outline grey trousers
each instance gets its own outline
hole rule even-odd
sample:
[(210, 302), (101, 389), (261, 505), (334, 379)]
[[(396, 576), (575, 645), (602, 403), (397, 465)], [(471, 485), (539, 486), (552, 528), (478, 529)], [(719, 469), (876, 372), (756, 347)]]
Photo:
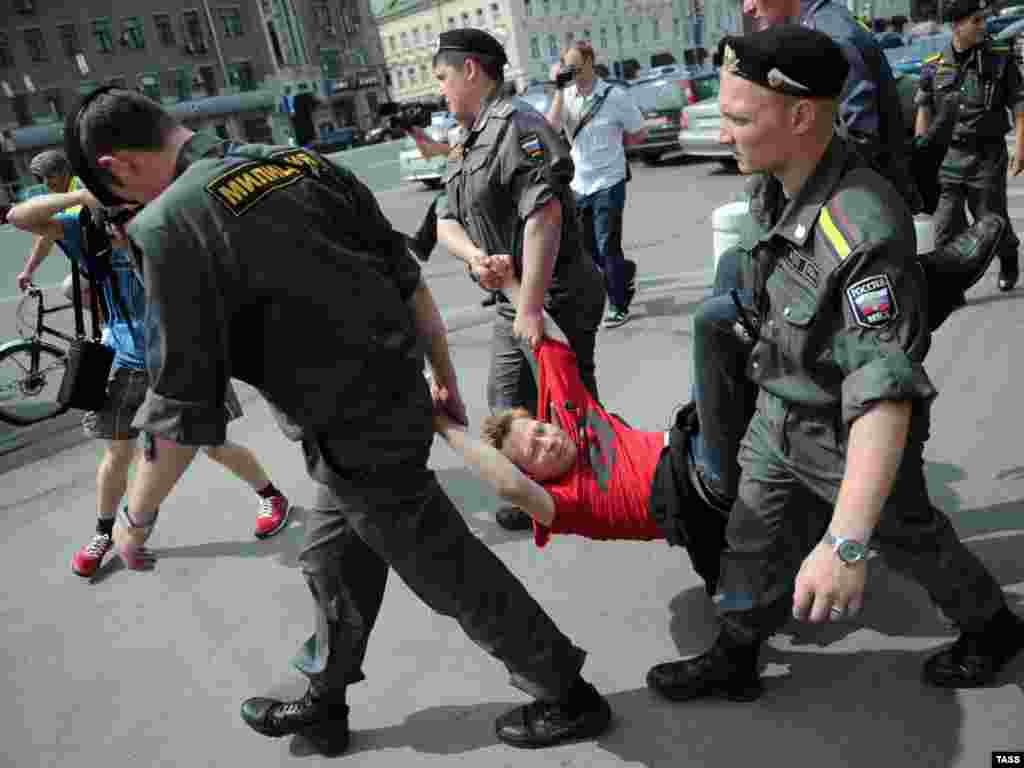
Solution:
[(340, 692), (346, 686), (364, 679), (362, 663), (383, 596), (388, 571), (390, 567), (422, 601), (440, 614), (454, 618), (476, 644), (506, 665), (513, 685), (536, 698), (555, 699), (566, 691), (578, 675), (586, 656), (559, 629), (507, 567), (470, 530), (427, 466), (429, 444), (402, 463), (362, 467), (340, 466), (333, 457), (329, 439), (303, 440), (310, 476), (330, 490), (322, 493), (307, 523), (307, 538), (299, 561), (316, 605), (316, 630), (292, 661), (318, 693)]

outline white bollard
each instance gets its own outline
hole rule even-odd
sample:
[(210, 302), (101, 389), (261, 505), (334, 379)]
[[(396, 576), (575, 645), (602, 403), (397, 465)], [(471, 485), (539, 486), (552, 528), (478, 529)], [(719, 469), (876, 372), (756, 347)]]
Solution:
[(722, 254), (731, 247), (738, 245), (745, 245), (751, 248), (758, 237), (757, 226), (750, 215), (748, 201), (736, 201), (721, 206), (713, 211), (712, 217), (713, 237), (713, 270), (717, 272), (717, 265)]

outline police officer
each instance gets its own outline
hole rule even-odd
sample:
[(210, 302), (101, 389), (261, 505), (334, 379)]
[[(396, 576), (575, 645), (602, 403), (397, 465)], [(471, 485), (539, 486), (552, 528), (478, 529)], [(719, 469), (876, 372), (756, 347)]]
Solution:
[[(1007, 206), (1007, 168), (1016, 176), (1024, 166), (1024, 92), (1021, 75), (1008, 44), (985, 40), (985, 16), (988, 0), (956, 0), (947, 7), (946, 19), (952, 23), (952, 40), (945, 50), (927, 60), (919, 85), (916, 130), (919, 135), (926, 131), (935, 112), (946, 100), (959, 99), (959, 108), (951, 145), (940, 170), (941, 195), (936, 213), (936, 243), (940, 246), (960, 234), (967, 226), (964, 208), (965, 202), (976, 220), (992, 212), (1007, 220), (1007, 230), (998, 253), (1000, 264), (998, 286), (1001, 291), (1010, 291), (1019, 279), (1018, 240), (1009, 225)], [(1009, 164), (1005, 136), (1010, 127), (1006, 110), (1014, 114), (1015, 141), (1013, 162)]]
[(925, 663), (926, 681), (949, 687), (985, 685), (1024, 644), (1024, 623), (1009, 611), (997, 582), (960, 541), (947, 518), (930, 504), (923, 474), (922, 448), (928, 431), (929, 403), (936, 393), (921, 363), (931, 341), (923, 308), (923, 281), (914, 261), (914, 228), (910, 211), (893, 186), (868, 167), (833, 130), (837, 101), (848, 67), (838, 46), (822, 33), (787, 24), (745, 37), (725, 37), (720, 98), (724, 138), (734, 146), (741, 171), (763, 173), (752, 187), (752, 206), (764, 231), (754, 250), (754, 298), (760, 325), (748, 372), (759, 387), (758, 407), (740, 449), (740, 493), (730, 512), (717, 599), (723, 629), (710, 651), (694, 659), (658, 665), (650, 670), (647, 684), (667, 697), (680, 700), (716, 694), (747, 701), (761, 694), (756, 664), (760, 645), (791, 616), (809, 621), (839, 620), (856, 614), (862, 604), (869, 542), (891, 563), (917, 579), (963, 632), (956, 644)]
[[(150, 387), (134, 424), (154, 437), (155, 449), (140, 466), (113, 536), (122, 560), (131, 568), (150, 568), (155, 556), (144, 546), (161, 503), (201, 446), (224, 442), (224, 397), (229, 376), (243, 379), (261, 390), (300, 437), (310, 475), (332, 492), (324, 513), (313, 518), (300, 560), (316, 605), (316, 630), (294, 662), (311, 682), (305, 696), (290, 702), (257, 696), (242, 703), (242, 717), (251, 728), (270, 737), (300, 732), (326, 755), (343, 752), (349, 744), (347, 686), (363, 680), (362, 663), (391, 567), (431, 609), (457, 620), (471, 639), (507, 665), (514, 683), (538, 700), (498, 718), (498, 738), (518, 746), (538, 747), (601, 733), (611, 721), (607, 702), (579, 675), (585, 654), (564, 635), (505, 566), (470, 530), (427, 467), (435, 406), (466, 422), (440, 314), (402, 235), (393, 230), (370, 191), (349, 172), (304, 149), (258, 145), (236, 146), (186, 129), (157, 104), (134, 92), (106, 87), (90, 95), (65, 124), (67, 151), (83, 181), (106, 205), (129, 199), (147, 204), (127, 229), (141, 256), (147, 300), (146, 337)], [(432, 389), (423, 376), (424, 352), (433, 373)]]
[[(544, 116), (519, 100), (500, 95), (506, 53), (499, 42), (481, 29), (460, 29), (441, 33), (433, 67), (451, 112), (467, 129), (462, 143), (453, 148), (446, 175), (446, 196), (438, 206), (438, 234), (440, 240), (486, 288), (500, 288), (487, 264), (490, 256), (510, 255), (523, 288), (516, 306), (500, 296), (493, 328), (487, 398), (492, 412), (517, 407), (534, 408), (537, 387), (519, 340), (537, 344), (543, 333), (542, 310), (546, 309), (569, 339), (585, 386), (597, 398), (594, 355), (597, 330), (603, 315), (605, 291), (601, 274), (582, 251), (570, 183), (574, 172), (568, 145), (556, 135)], [(498, 522), (512, 529), (528, 528), (531, 520), (519, 510), (506, 508), (500, 511)]]

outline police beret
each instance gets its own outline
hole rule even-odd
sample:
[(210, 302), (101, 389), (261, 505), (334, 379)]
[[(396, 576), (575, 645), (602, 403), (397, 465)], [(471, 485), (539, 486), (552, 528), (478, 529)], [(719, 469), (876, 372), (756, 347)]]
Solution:
[(947, 21), (955, 22), (981, 12), (987, 11), (990, 7), (988, 0), (954, 0), (945, 7), (944, 19)]
[(731, 73), (767, 88), (799, 97), (816, 98), (836, 98), (841, 92), (849, 70), (849, 65), (838, 45), (824, 33), (797, 25), (786, 24), (741, 36), (726, 36), (721, 41), (715, 59), (716, 64)]
[(505, 50), (499, 41), (485, 31), (474, 28), (462, 28), (443, 32), (439, 35), (437, 48), (435, 55), (444, 51), (449, 51), (486, 56), (497, 59), (502, 66), (508, 61)]

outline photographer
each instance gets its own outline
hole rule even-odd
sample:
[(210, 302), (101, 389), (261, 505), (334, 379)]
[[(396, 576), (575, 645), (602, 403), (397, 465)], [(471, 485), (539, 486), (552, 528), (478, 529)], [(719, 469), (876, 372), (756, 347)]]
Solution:
[(622, 250), (622, 224), (628, 175), (624, 144), (638, 143), (646, 139), (642, 116), (628, 93), (594, 76), (594, 49), (585, 41), (578, 41), (562, 55), (562, 65), (554, 64), (550, 74), (558, 87), (546, 118), (556, 130), (563, 130), (572, 147), (571, 155), (575, 168), (571, 188), (575, 195), (585, 247), (603, 273), (609, 302), (604, 328), (619, 327), (628, 320), (636, 266), (634, 262), (626, 262)]

